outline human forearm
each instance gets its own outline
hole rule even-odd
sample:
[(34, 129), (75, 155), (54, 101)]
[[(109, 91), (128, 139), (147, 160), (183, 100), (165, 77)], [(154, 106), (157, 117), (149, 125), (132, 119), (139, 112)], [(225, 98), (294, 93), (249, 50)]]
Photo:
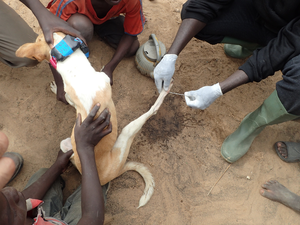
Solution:
[(186, 92), (185, 93), (185, 100), (187, 105), (193, 108), (196, 108), (204, 110), (208, 107), (218, 98), (229, 91), (239, 86), (248, 82), (249, 80), (247, 75), (244, 71), (240, 70), (238, 70), (235, 72), (229, 77), (222, 82), (215, 84), (211, 86), (205, 86), (197, 90)]
[(112, 128), (110, 120), (110, 114), (108, 110), (104, 109), (96, 119), (94, 120), (96, 114), (100, 107), (100, 104), (97, 103), (93, 108), (85, 120), (81, 124), (81, 114), (79, 114), (76, 123), (74, 130), (77, 152), (79, 156), (81, 164), (82, 170), (82, 195), (81, 197), (82, 201), (81, 205), (82, 211), (82, 217), (77, 225), (83, 225), (87, 224), (94, 225), (103, 224), (104, 218), (104, 201), (101, 184), (98, 176), (97, 165), (96, 167), (94, 148), (99, 142), (103, 137), (111, 132)]
[(100, 182), (98, 175), (94, 154), (93, 147), (85, 147), (83, 154), (80, 155), (80, 159), (82, 167), (82, 194), (81, 198), (82, 218), (78, 224), (91, 224), (89, 225), (98, 224), (103, 224), (104, 220), (104, 199)]
[(82, 35), (81, 35), (79, 31), (76, 30), (72, 27), (65, 21), (61, 19), (53, 14), (38, 0), (19, 0), (28, 7), (33, 13), (36, 17), (39, 23), (39, 24), (43, 31), (44, 37), (47, 43), (51, 46), (53, 43), (53, 32), (55, 32), (59, 31), (79, 38), (86, 42)]
[(248, 82), (249, 82), (249, 79), (246, 73), (242, 70), (238, 70), (233, 73), (233, 74), (223, 81), (219, 83), (223, 94), (224, 94), (233, 89), (239, 86)]
[(191, 39), (204, 28), (206, 24), (198, 20), (190, 18), (186, 19), (184, 19), (181, 24), (174, 40), (168, 52), (168, 54), (174, 54), (179, 55), (179, 54)]
[(25, 198), (27, 199), (29, 198), (42, 199), (50, 187), (54, 182), (60, 175), (62, 172), (62, 168), (56, 163), (54, 163), (39, 179), (27, 188), (24, 190), (22, 192)]
[(50, 13), (42, 3), (38, 0), (19, 0), (28, 7), (37, 18), (39, 21), (43, 16), (44, 15), (46, 14), (44, 13)]
[(107, 72), (112, 73), (117, 66), (124, 57), (128, 54), (131, 47), (136, 39), (137, 39), (136, 36), (132, 36), (125, 34), (124, 34), (120, 41), (116, 50), (112, 58), (108, 64), (106, 66), (105, 64), (105, 69), (110, 70)]

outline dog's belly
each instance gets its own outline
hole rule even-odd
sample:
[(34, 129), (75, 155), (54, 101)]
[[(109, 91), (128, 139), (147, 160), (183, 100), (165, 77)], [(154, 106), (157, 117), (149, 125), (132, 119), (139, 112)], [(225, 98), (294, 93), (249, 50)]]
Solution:
[[(101, 141), (96, 145), (94, 149), (95, 153), (95, 158), (98, 172), (101, 184), (103, 185), (108, 182), (109, 182), (108, 178), (111, 170), (113, 166), (119, 167), (116, 165), (110, 165), (113, 160), (113, 155), (111, 151), (117, 139), (117, 131), (118, 127), (115, 106), (111, 98), (108, 98), (112, 95), (106, 92), (111, 92), (110, 85), (109, 88), (101, 91), (96, 96), (93, 101), (92, 107), (99, 102), (101, 106), (96, 116), (97, 118), (106, 107), (111, 113), (112, 132), (101, 139)], [(74, 135), (74, 127), (71, 136), (71, 141), (74, 153), (73, 162), (81, 174), (81, 166), (79, 157), (77, 153), (76, 145)], [(86, 109), (80, 102), (76, 102), (80, 99), (76, 98), (76, 96), (74, 101), (77, 109), (77, 114), (80, 113), (82, 117), (82, 122), (86, 118), (90, 111), (86, 111)]]

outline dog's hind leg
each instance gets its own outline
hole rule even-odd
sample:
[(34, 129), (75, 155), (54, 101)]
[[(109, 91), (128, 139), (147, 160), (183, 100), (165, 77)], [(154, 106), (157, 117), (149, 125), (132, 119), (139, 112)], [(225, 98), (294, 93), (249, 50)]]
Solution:
[(150, 110), (135, 120), (130, 123), (125, 127), (124, 127), (115, 144), (112, 151), (112, 154), (119, 154), (119, 165), (124, 165), (120, 170), (118, 176), (125, 172), (129, 170), (134, 170), (138, 172), (144, 178), (145, 184), (144, 195), (140, 198), (139, 207), (143, 206), (148, 202), (151, 197), (153, 193), (155, 184), (152, 176), (150, 172), (143, 164), (135, 162), (128, 162), (125, 164), (129, 151), (130, 147), (135, 136), (140, 130), (145, 123), (151, 116), (156, 114), (162, 103), (165, 97), (169, 92), (172, 86), (172, 83), (168, 91), (163, 90), (160, 94), (154, 105), (150, 109)]

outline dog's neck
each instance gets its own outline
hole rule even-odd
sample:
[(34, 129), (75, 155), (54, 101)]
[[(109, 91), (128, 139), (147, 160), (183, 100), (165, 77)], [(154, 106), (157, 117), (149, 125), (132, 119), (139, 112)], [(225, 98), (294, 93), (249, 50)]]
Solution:
[[(76, 96), (69, 96), (73, 99), (78, 98), (88, 113), (93, 105), (93, 99), (96, 95), (98, 91), (104, 90), (108, 86), (110, 86), (110, 78), (104, 73), (95, 71), (83, 52), (79, 48), (76, 50), (62, 62), (57, 62), (57, 72), (61, 75), (64, 82), (64, 88), (67, 93), (70, 88), (76, 92)], [(62, 37), (54, 34), (54, 44), (56, 44), (62, 40)]]

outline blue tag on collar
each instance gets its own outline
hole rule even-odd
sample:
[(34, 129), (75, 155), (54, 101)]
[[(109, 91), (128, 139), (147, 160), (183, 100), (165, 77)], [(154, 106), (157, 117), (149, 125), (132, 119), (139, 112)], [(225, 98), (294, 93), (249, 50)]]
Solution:
[(87, 56), (85, 57), (89, 57), (89, 50), (88, 48), (82, 40), (77, 37), (76, 38), (69, 35), (66, 35), (63, 40), (60, 41), (51, 51), (51, 56), (57, 61), (63, 61), (76, 50), (79, 48), (80, 48), (82, 52)]

